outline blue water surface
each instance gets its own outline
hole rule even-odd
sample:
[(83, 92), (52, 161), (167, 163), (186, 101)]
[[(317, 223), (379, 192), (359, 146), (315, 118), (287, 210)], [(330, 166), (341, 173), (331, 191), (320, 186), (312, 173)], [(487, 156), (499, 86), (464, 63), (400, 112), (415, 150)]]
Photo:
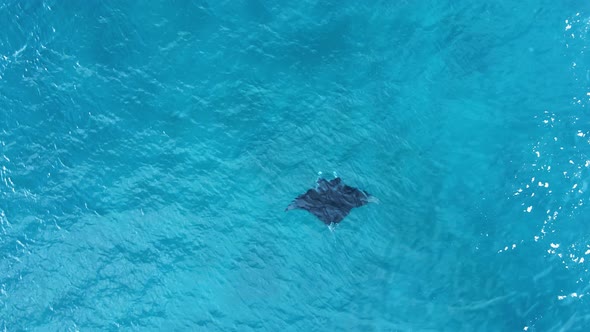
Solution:
[[(590, 234), (588, 223), (590, 160), (590, 57), (590, 11), (583, 1), (386, 1), (314, 0), (293, 1), (247, 0), (102, 1), (0, 1), (0, 291), (0, 329), (7, 331), (87, 331), (92, 330), (179, 331), (587, 331), (590, 326)], [(367, 190), (382, 201), (355, 210), (332, 232), (306, 211), (283, 212), (290, 201), (313, 185), (318, 172), (337, 172), (347, 184)]]

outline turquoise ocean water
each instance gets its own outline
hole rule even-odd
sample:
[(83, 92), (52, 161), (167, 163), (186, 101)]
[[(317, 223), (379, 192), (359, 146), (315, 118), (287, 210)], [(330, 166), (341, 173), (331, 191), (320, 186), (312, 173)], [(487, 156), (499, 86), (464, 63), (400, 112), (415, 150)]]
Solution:
[[(583, 1), (275, 1), (262, 0), (90, 1), (9, 1), (0, 4), (0, 330), (13, 331), (165, 330), (184, 331), (587, 331), (590, 326), (590, 231), (588, 225), (590, 158), (590, 57), (590, 11)], [(318, 172), (338, 172), (345, 182), (374, 194), (382, 202), (355, 209), (333, 232), (305, 211), (283, 212), (292, 199), (313, 185)]]

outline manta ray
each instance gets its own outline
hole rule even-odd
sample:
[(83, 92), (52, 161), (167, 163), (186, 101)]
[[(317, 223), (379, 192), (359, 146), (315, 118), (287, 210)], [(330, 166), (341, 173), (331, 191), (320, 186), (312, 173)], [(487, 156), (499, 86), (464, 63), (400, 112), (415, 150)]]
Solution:
[(365, 191), (347, 185), (342, 182), (341, 178), (335, 176), (335, 178), (329, 181), (320, 177), (317, 181), (316, 187), (311, 189), (295, 198), (293, 201), (285, 210), (302, 209), (311, 213), (327, 225), (331, 226), (341, 222), (350, 212), (353, 208), (362, 206), (371, 202), (378, 203), (378, 199)]

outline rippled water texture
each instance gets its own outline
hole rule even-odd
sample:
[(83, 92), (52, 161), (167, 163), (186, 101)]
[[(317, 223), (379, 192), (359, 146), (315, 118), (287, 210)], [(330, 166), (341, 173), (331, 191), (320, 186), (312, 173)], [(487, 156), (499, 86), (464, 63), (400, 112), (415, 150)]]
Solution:
[[(8, 1), (0, 2), (0, 199), (0, 328), (8, 331), (143, 330), (226, 331), (586, 331), (590, 323), (590, 242), (589, 229), (590, 123), (588, 114), (590, 66), (587, 51), (590, 15), (581, 1), (288, 1), (247, 0), (105, 1)], [(333, 232), (305, 211), (283, 212), (292, 199), (314, 184), (317, 171), (335, 171), (350, 185), (367, 190), (382, 202), (355, 209)]]

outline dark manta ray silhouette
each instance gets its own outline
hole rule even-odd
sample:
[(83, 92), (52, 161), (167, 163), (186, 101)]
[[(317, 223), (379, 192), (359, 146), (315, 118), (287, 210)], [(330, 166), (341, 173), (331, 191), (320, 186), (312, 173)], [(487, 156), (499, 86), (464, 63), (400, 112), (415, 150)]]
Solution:
[(350, 212), (353, 208), (362, 206), (371, 202), (379, 202), (376, 198), (365, 191), (345, 185), (339, 177), (336, 177), (329, 181), (323, 178), (318, 178), (316, 188), (310, 189), (305, 193), (297, 197), (285, 210), (302, 209), (310, 212), (323, 222), (328, 225), (340, 223)]

